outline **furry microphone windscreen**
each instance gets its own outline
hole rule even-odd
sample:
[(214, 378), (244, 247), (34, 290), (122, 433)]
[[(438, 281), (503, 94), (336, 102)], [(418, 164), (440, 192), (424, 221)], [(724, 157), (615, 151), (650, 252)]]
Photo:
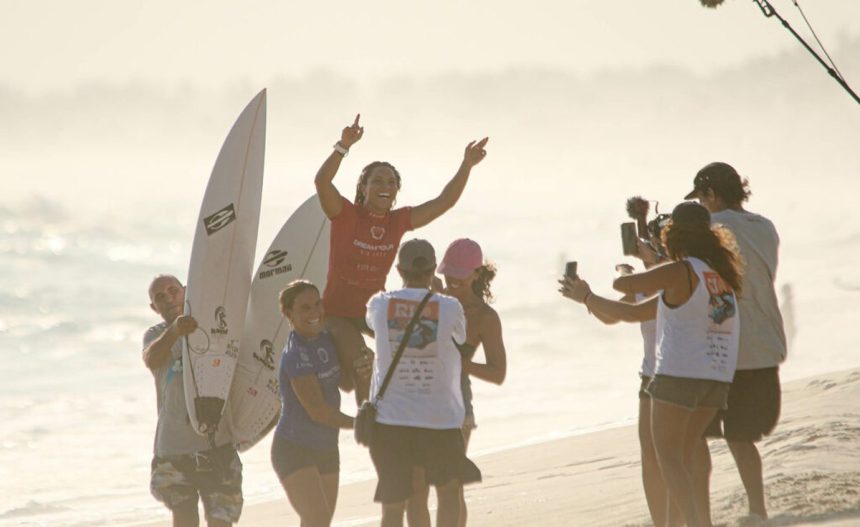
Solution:
[(715, 8), (723, 3), (724, 0), (700, 0), (700, 3), (705, 7), (711, 8)]

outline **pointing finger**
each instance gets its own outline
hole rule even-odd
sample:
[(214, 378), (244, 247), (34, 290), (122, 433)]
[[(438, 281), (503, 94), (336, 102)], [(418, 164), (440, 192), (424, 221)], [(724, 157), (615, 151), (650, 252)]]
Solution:
[(354, 121), (353, 126), (358, 127), (359, 125), (360, 114), (361, 113), (357, 114)]

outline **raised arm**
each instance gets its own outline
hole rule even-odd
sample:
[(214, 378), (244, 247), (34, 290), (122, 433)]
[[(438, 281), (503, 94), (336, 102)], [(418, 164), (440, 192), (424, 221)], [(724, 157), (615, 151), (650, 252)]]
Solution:
[[(343, 206), (341, 195), (332, 182), (345, 155), (335, 148), (322, 165), (315, 176), (315, 185), (322, 208), (328, 218), (335, 218), (340, 212)], [(352, 124), (344, 128), (341, 134), (341, 138), (336, 146), (347, 151), (353, 144), (360, 140), (364, 132), (363, 127), (359, 125), (360, 114), (358, 114)]]
[(487, 313), (481, 320), (480, 337), (486, 360), (485, 364), (477, 363), (470, 361), (465, 364), (466, 372), (470, 375), (492, 383), (501, 385), (504, 381), (506, 376), (506, 352), (502, 335), (502, 328), (500, 318), (495, 310), (489, 309)]
[(162, 334), (147, 345), (142, 352), (144, 364), (151, 370), (155, 370), (164, 366), (170, 360), (172, 347), (178, 339), (193, 332), (197, 327), (197, 322), (193, 317), (185, 315), (180, 315), (174, 320)]
[(486, 155), (485, 147), (488, 141), (487, 136), (479, 141), (472, 141), (465, 148), (463, 161), (455, 175), (448, 183), (437, 197), (411, 209), (411, 223), (414, 230), (430, 223), (454, 206), (461, 196), (466, 185), (472, 168), (483, 160)]
[(341, 412), (325, 401), (319, 381), (316, 374), (309, 374), (290, 379), (291, 385), (299, 401), (311, 419), (316, 423), (335, 428), (343, 428), (348, 429), (353, 428), (353, 418)]
[(562, 287), (559, 291), (566, 297), (584, 305), (593, 313), (600, 313), (599, 320), (604, 321), (604, 319), (628, 322), (642, 322), (656, 318), (657, 306), (657, 296), (648, 299), (638, 303), (612, 300), (592, 293), (587, 282), (578, 278), (565, 277), (560, 282)]

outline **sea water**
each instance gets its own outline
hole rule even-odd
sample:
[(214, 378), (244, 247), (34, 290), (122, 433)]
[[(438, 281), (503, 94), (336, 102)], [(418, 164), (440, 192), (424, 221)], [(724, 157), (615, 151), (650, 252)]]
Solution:
[[(154, 381), (140, 358), (143, 331), (160, 319), (148, 308), (147, 285), (153, 275), (167, 271), (185, 279), (196, 207), (173, 208), (169, 202), (129, 210), (122, 214), (79, 214), (58, 199), (34, 194), (0, 207), (0, 424), (0, 524), (30, 526), (118, 525), (165, 516), (164, 509), (147, 492), (156, 414)], [(581, 306), (559, 296), (556, 283), (567, 259), (578, 259), (580, 272), (598, 292), (611, 294), (612, 263), (621, 261), (618, 223), (623, 221), (623, 190), (594, 184), (591, 197), (553, 196), (553, 185), (521, 183), (518, 189), (501, 188), (484, 179), (447, 216), (418, 233), (434, 242), (440, 254), (449, 241), (462, 235), (477, 239), (500, 271), (492, 287), (503, 324), (509, 375), (501, 387), (473, 381), (478, 425), (470, 447), (472, 455), (635, 421), (641, 341), (636, 325), (602, 326)], [(860, 252), (860, 228), (842, 222), (841, 205), (806, 217), (793, 214), (791, 204), (765, 200), (783, 235), (782, 260), (778, 282), (792, 340), (790, 358), (782, 370), (784, 379), (860, 365), (852, 329), (859, 317), (856, 262)], [(269, 438), (243, 455), (246, 499), (249, 503), (284, 498), (268, 462)], [(366, 450), (355, 445), (349, 433), (341, 435), (343, 483), (374, 476)], [(281, 207), (263, 212), (260, 244), (263, 248), (305, 194), (279, 200)], [(428, 183), (412, 192), (433, 195)], [(347, 395), (345, 412), (355, 411)], [(390, 277), (389, 288), (399, 285)]]

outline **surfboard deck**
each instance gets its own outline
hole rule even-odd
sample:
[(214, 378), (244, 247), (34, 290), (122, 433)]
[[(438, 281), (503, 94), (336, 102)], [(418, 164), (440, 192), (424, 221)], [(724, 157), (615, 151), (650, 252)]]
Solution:
[(247, 309), (258, 230), (264, 166), (266, 113), (266, 90), (261, 90), (243, 110), (227, 135), (212, 170), (203, 199), (196, 227), (187, 282), (185, 314), (193, 316), (198, 323), (198, 329), (183, 340), (183, 378), (188, 411), (192, 426), (199, 433), (206, 435), (216, 430), (226, 405), (239, 352), (239, 345)]
[(318, 198), (315, 194), (309, 198), (290, 216), (272, 242), (257, 269), (252, 282), (244, 330), (239, 347), (239, 356), (228, 402), (232, 436), (240, 451), (245, 451), (262, 439), (277, 423), (281, 407), (278, 382), (281, 355), (291, 328), (287, 319), (279, 312), (279, 292), (291, 281), (302, 278), (311, 281), (322, 291), (325, 287), (330, 247), (330, 222), (322, 210)]

